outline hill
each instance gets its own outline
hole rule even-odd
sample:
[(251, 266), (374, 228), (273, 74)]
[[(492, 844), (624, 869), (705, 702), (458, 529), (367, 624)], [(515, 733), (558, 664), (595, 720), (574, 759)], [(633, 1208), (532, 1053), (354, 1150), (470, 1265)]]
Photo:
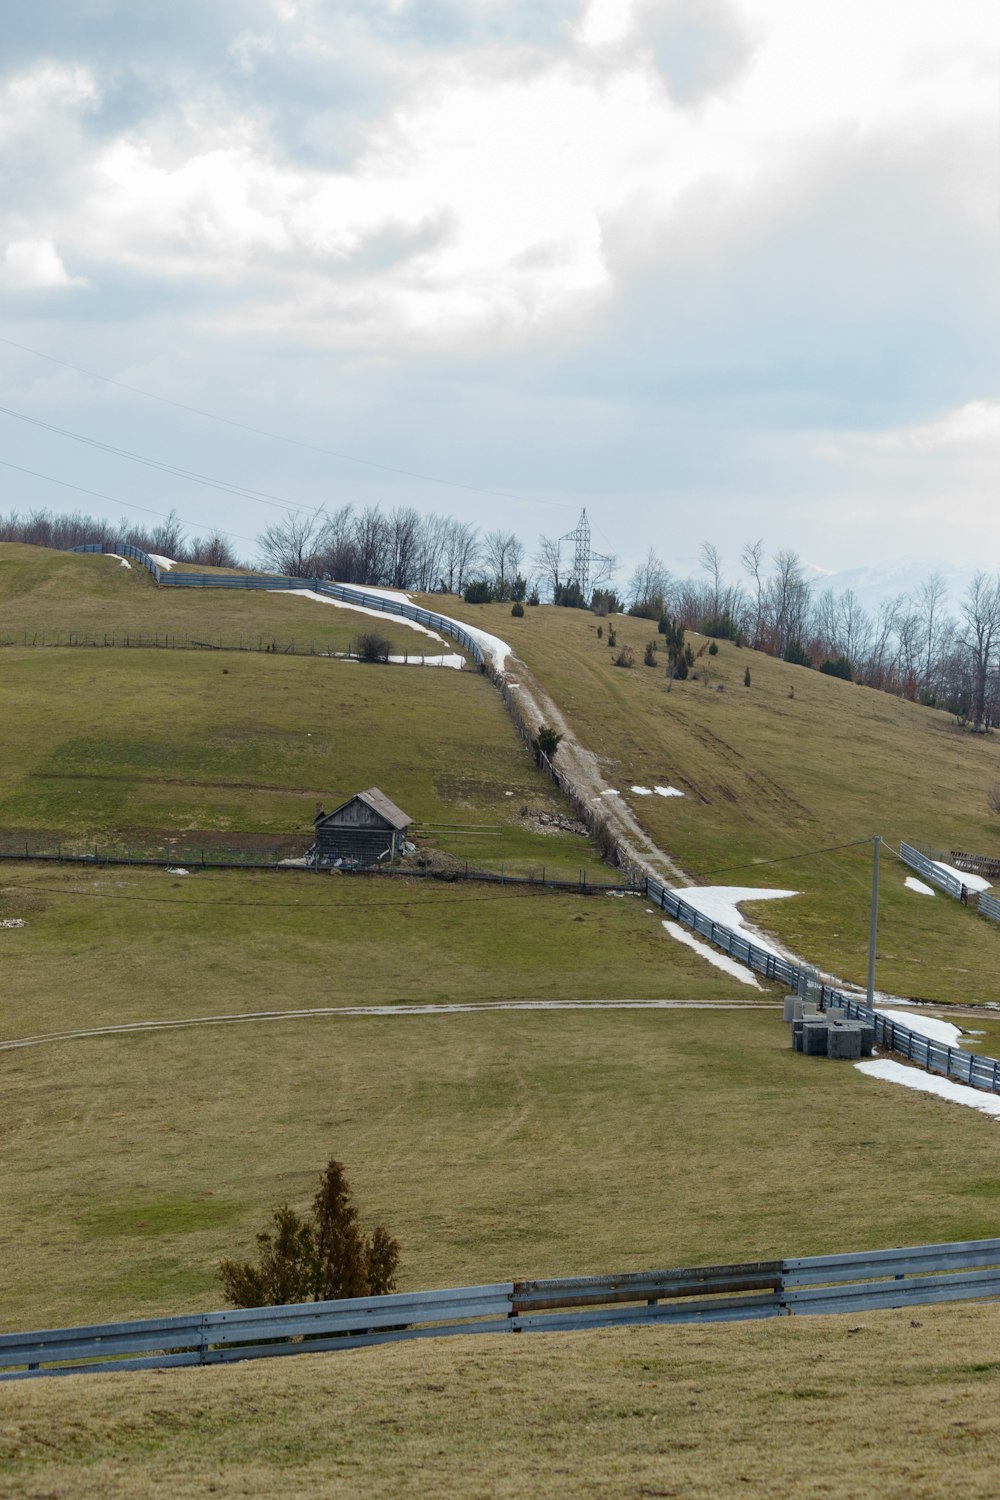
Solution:
[[(657, 636), (655, 623), (621, 615), (603, 622), (584, 612), (551, 608), (528, 609), (522, 619), (512, 619), (508, 607), (453, 605), (455, 615), (505, 636), (562, 710), (570, 731), (591, 749), (639, 823), (695, 883), (785, 887), (802, 894), (767, 906), (765, 926), (800, 955), (851, 982), (865, 983), (873, 835), (879, 832), (896, 849), (901, 840), (938, 849), (987, 852), (1000, 846), (1000, 828), (989, 806), (989, 789), (1000, 780), (1000, 743), (994, 735), (971, 736), (948, 715), (720, 641), (713, 657), (706, 637), (690, 637), (697, 659), (692, 675), (667, 690), (664, 656), (655, 670), (643, 665), (644, 647)], [(926, 898), (905, 888), (906, 867), (884, 858), (880, 902), (878, 982), (896, 995), (955, 1001), (1000, 1001), (1000, 929), (944, 897)], [(609, 624), (636, 655), (634, 668), (616, 667), (606, 642)], [(681, 799), (637, 794), (630, 789), (661, 784), (684, 791)]]

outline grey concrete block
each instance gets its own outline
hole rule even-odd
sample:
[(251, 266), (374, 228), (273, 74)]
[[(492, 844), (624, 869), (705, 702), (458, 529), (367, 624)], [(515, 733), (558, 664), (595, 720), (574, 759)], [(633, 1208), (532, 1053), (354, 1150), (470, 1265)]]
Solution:
[(802, 1022), (802, 1050), (805, 1055), (827, 1055), (827, 1040), (830, 1028), (825, 1019), (811, 1018), (804, 1018)]
[(784, 1011), (783, 1018), (786, 1023), (791, 1022), (795, 1019), (797, 1014), (796, 1007), (800, 1002), (797, 996), (792, 994), (787, 994), (784, 999)]
[(862, 1047), (862, 1029), (856, 1022), (829, 1028), (827, 1038), (827, 1054), (830, 1058), (854, 1060), (860, 1058)]
[(801, 1052), (803, 1046), (802, 1039), (803, 1023), (802, 1019), (797, 1019), (792, 1021), (792, 1049)]

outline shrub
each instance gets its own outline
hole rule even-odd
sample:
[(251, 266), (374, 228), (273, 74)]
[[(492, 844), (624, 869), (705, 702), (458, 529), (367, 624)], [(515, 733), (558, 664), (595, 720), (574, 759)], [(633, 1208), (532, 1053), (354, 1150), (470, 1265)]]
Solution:
[(597, 630), (597, 637), (599, 640), (603, 638), (603, 626), (598, 625)]
[(375, 631), (368, 631), (358, 637), (356, 644), (356, 653), (360, 660), (367, 662), (388, 662), (391, 648), (388, 640)]
[(851, 661), (843, 655), (835, 660), (827, 660), (822, 663), (819, 669), (821, 673), (849, 681), (853, 681), (853, 671)]
[(651, 667), (657, 666), (657, 645), (654, 640), (646, 644), (644, 655), (644, 665)]
[(484, 604), (493, 602), (494, 596), (492, 588), (487, 580), (477, 580), (467, 585), (463, 595), (464, 602), (474, 604)]
[(747, 666), (745, 670), (744, 679), (744, 686), (748, 688), (751, 686), (751, 675), (749, 666)]
[(799, 640), (789, 641), (782, 658), (788, 663), (801, 665), (808, 668), (812, 667), (813, 661)]
[(510, 597), (514, 603), (523, 603), (527, 595), (528, 588), (526, 579), (522, 575), (518, 574), (511, 585)]
[(523, 603), (518, 600), (513, 603), (511, 610), (511, 615), (518, 618), (523, 617), (525, 612)]
[(343, 1164), (331, 1158), (322, 1176), (309, 1219), (283, 1204), (272, 1215), (273, 1230), (257, 1233), (258, 1263), (223, 1259), (218, 1271), (226, 1300), (235, 1307), (253, 1307), (371, 1295), (383, 1295), (394, 1290), (400, 1251), (399, 1244), (383, 1226), (377, 1226), (370, 1237), (364, 1237)]
[(634, 666), (635, 657), (632, 647), (627, 644), (623, 644), (614, 660), (614, 665), (625, 668), (630, 668)]
[(616, 631), (609, 624), (608, 635), (608, 644), (609, 648), (614, 648), (617, 643)]
[(529, 607), (538, 607), (540, 603), (540, 598), (537, 589), (533, 589), (529, 595), (526, 601)]
[(708, 647), (708, 654), (715, 657), (719, 652), (719, 648), (715, 640), (712, 640)]
[(542, 725), (532, 740), (532, 745), (537, 757), (544, 755), (550, 761), (554, 758), (559, 744), (564, 736), (553, 727)]

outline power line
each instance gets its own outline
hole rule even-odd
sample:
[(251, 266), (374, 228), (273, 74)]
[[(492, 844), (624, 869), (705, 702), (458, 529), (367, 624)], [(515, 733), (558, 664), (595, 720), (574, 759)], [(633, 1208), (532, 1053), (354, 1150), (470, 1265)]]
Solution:
[[(805, 851), (793, 855), (765, 860), (754, 861), (733, 866), (723, 867), (703, 872), (703, 877), (779, 864), (787, 863), (871, 844), (871, 839), (864, 839), (825, 848)], [(682, 891), (673, 893), (682, 895)]]
[(211, 476), (204, 475), (164, 461), (147, 457), (91, 437), (64, 428), (0, 404), (0, 413), (91, 447), (163, 472), (284, 510), (291, 509), (313, 514), (318, 513), (313, 506), (302, 506), (266, 492), (261, 492)]
[[(110, 504), (137, 511), (163, 519), (170, 519), (170, 513), (165, 513), (130, 502), (125, 502), (105, 494), (8, 461), (0, 459), (2, 466), (102, 500)], [(256, 540), (215, 527), (213, 530), (233, 539), (256, 545)], [(176, 517), (183, 525), (195, 527), (200, 525), (181, 517)]]
[(150, 392), (142, 388), (47, 354), (0, 335), (0, 343), (84, 375), (185, 412), (275, 441), (344, 461), (423, 482), (529, 505), (543, 504), (566, 509), (575, 509), (573, 502), (562, 502), (537, 496), (530, 497), (496, 489), (454, 481), (353, 455), (278, 433), (185, 403)]

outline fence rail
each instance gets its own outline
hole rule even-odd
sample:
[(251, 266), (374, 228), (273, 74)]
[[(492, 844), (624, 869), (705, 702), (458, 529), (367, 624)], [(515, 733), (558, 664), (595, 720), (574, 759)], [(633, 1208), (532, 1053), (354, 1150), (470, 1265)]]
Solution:
[(934, 884), (956, 899), (961, 899), (962, 890), (967, 889), (961, 880), (922, 853), (905, 842), (900, 842), (900, 854), (904, 862)]
[(979, 894), (977, 904), (978, 910), (980, 914), (996, 922), (1000, 922), (1000, 900), (984, 892)]
[(206, 1365), (358, 1347), (428, 1337), (511, 1332), (556, 1332), (617, 1325), (713, 1322), (915, 1306), (938, 1302), (1000, 1298), (1000, 1238), (828, 1256), (800, 1257), (706, 1267), (545, 1280), (529, 1280), (373, 1297), (218, 1312), (0, 1335), (0, 1380), (26, 1379), (42, 1375)]

